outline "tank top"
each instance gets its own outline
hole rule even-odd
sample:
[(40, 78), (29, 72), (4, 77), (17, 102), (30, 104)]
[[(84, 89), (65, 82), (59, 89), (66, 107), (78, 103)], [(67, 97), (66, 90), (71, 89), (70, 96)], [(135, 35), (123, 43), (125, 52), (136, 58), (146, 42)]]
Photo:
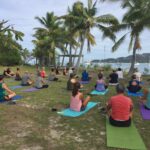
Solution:
[(79, 91), (78, 93), (75, 97), (71, 96), (70, 106), (70, 110), (71, 109), (75, 111), (78, 111), (79, 112), (81, 108), (82, 104), (82, 100), (80, 98), (81, 93)]
[(96, 89), (96, 91), (105, 91), (105, 85), (103, 80), (97, 80)]
[(150, 110), (150, 89), (149, 87), (147, 98), (146, 105), (145, 103), (146, 107), (148, 107)]
[(4, 100), (5, 94), (5, 88), (4, 90), (2, 86), (3, 84), (4, 83), (0, 83), (0, 100)]

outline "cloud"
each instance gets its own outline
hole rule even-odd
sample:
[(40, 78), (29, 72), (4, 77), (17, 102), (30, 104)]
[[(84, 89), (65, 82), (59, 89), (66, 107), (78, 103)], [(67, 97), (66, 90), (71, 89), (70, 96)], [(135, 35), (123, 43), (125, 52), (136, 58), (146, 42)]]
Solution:
[[(42, 17), (40, 16), (45, 16), (46, 12), (49, 12), (54, 11), (56, 15), (61, 16), (59, 15), (64, 15), (67, 11), (68, 6), (71, 6), (77, 0), (24, 0), (0, 0), (0, 20), (5, 19), (5, 20), (9, 20), (9, 24), (13, 24), (15, 28), (25, 33), (24, 42), (22, 42), (23, 47), (25, 47), (31, 50), (33, 49), (33, 45), (31, 41), (32, 41), (33, 37), (32, 36), (34, 32), (33, 28), (40, 26), (40, 25), (37, 20), (33, 19), (37, 16)], [(98, 59), (104, 59), (104, 54), (106, 58), (113, 57), (125, 56), (129, 55), (128, 50), (129, 38), (123, 43), (116, 53), (111, 53), (111, 48), (113, 44), (113, 42), (107, 38), (104, 40), (102, 40), (102, 34), (99, 30), (93, 29), (92, 32), (96, 39), (96, 43), (98, 43), (93, 47), (92, 48), (91, 53), (87, 53), (86, 49), (86, 45), (84, 48), (85, 60)], [(105, 14), (112, 14), (116, 16), (121, 21), (123, 14), (126, 12), (120, 8), (120, 3), (98, 3), (97, 5), (98, 11), (97, 16)], [(142, 33), (141, 40), (143, 49), (141, 50), (144, 52), (150, 52), (149, 49), (150, 45), (149, 38), (150, 40), (150, 35), (147, 30)], [(87, 0), (82, 0), (83, 3), (87, 4)], [(105, 47), (105, 55), (104, 53), (104, 46)], [(118, 35), (121, 36), (121, 34)]]

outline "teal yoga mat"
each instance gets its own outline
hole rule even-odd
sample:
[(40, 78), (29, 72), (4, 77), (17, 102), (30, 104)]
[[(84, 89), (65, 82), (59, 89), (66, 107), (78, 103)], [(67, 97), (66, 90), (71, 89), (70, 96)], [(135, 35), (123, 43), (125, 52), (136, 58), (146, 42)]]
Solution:
[(137, 130), (133, 122), (132, 121), (132, 125), (129, 127), (115, 127), (109, 124), (108, 118), (107, 120), (106, 118), (106, 123), (107, 139), (107, 145), (108, 147), (121, 148), (135, 150), (146, 150), (145, 144), (144, 144), (142, 139)]
[(100, 92), (95, 90), (91, 91), (91, 93), (89, 94), (94, 95), (105, 95), (108, 91), (108, 89), (107, 89), (104, 91)]
[(72, 110), (68, 108), (60, 112), (57, 112), (58, 114), (69, 117), (77, 117), (82, 115), (89, 111), (90, 109), (97, 105), (97, 103), (95, 102), (89, 102), (85, 110), (83, 111), (77, 112)]

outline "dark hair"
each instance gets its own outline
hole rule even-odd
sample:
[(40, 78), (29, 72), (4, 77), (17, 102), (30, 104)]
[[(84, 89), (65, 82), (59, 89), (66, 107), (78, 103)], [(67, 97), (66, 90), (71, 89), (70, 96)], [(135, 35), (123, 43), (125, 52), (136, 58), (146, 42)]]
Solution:
[(54, 69), (54, 68), (52, 68), (51, 70), (53, 73)]
[(124, 93), (125, 92), (125, 88), (123, 84), (118, 84), (117, 86), (116, 84), (116, 89), (117, 93)]
[(74, 98), (77, 94), (80, 88), (80, 84), (81, 83), (77, 82), (75, 83), (74, 84), (72, 94), (72, 95)]
[(5, 75), (0, 75), (0, 81), (3, 80), (4, 76)]
[(116, 70), (112, 70), (114, 74), (116, 71)]
[(132, 75), (132, 79), (136, 79), (136, 75), (134, 75), (136, 74)]
[(71, 80), (74, 76), (74, 74), (72, 72), (70, 75)]
[(118, 67), (118, 71), (121, 71), (123, 69), (119, 68)]
[(19, 68), (17, 68), (17, 71), (21, 69)]
[(98, 76), (99, 79), (102, 79), (103, 78), (103, 74), (101, 73), (99, 73)]

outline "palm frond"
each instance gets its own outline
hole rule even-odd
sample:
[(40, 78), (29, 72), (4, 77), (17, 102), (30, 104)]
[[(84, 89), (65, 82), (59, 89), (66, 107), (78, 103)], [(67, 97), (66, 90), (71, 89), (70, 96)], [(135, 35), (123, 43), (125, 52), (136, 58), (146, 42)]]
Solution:
[(126, 37), (127, 34), (126, 34), (120, 38), (114, 45), (112, 48), (112, 52), (115, 52), (124, 41)]
[(120, 23), (118, 22), (117, 18), (110, 14), (105, 14), (107, 15), (103, 15), (96, 18), (97, 22), (100, 23), (108, 24), (112, 24), (116, 25)]

